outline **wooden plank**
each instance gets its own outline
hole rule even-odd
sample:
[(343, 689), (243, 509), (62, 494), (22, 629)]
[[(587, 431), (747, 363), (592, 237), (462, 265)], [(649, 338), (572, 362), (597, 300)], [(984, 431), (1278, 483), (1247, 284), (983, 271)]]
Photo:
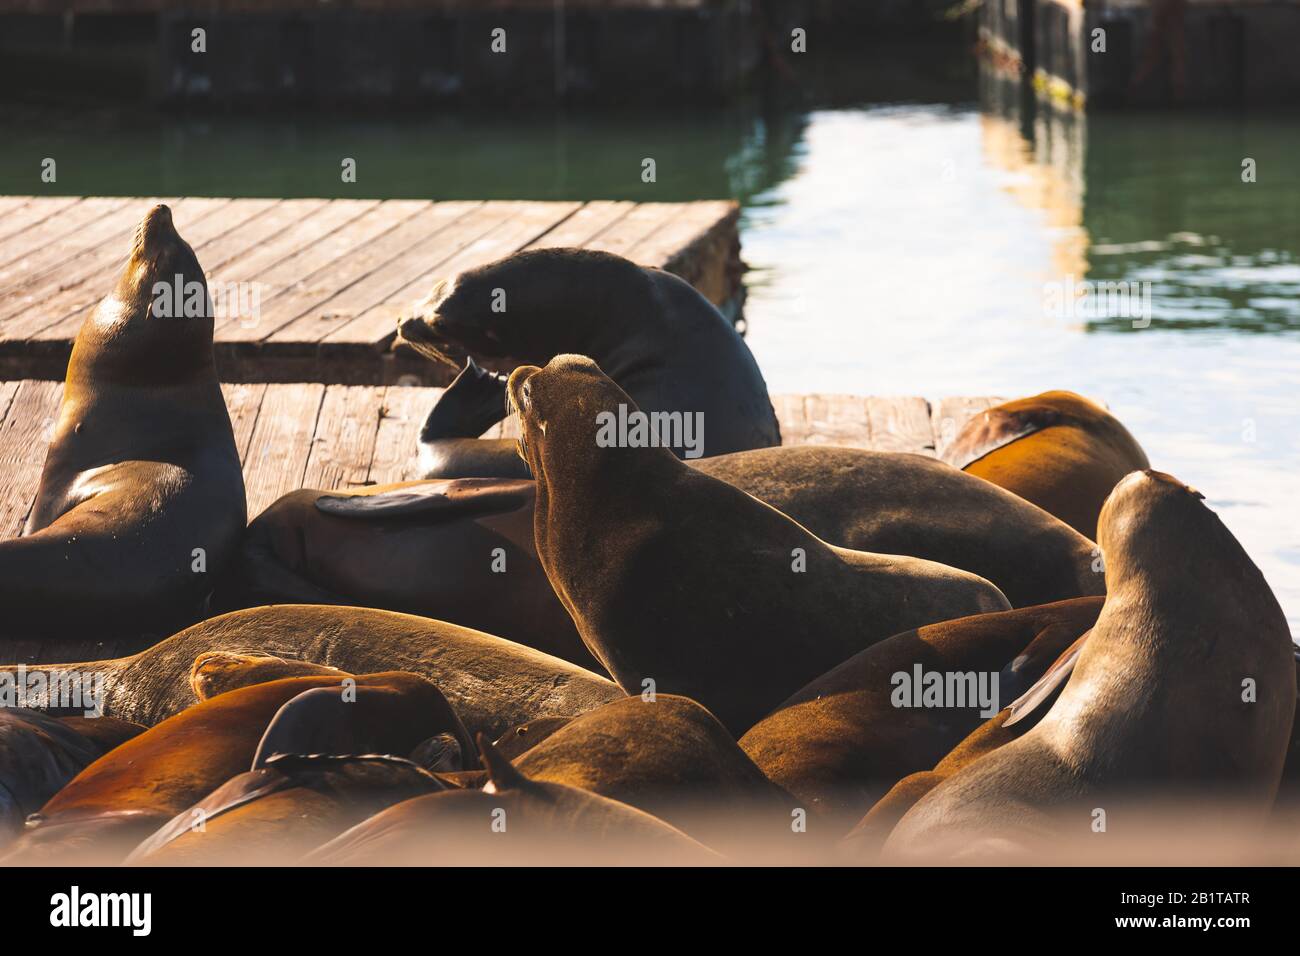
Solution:
[(35, 197), (29, 196), (0, 196), (0, 215), (4, 215), (8, 213), (25, 207), (29, 205)]
[(406, 283), (413, 261), (433, 255), (444, 242), (454, 242), (463, 221), (469, 220), (486, 205), (480, 202), (436, 203), (345, 258), (301, 279), (300, 283), (263, 305), (256, 330), (223, 329), (217, 338), (222, 341), (253, 341), (269, 338), (280, 332), (279, 340), (315, 343), (325, 334), (350, 320), (352, 316), (392, 288)]
[(526, 245), (524, 249), (567, 247), (581, 248), (625, 217), (637, 204), (630, 201), (592, 201), (584, 204), (582, 208), (547, 232)]
[[(237, 280), (256, 283), (261, 287), (259, 315), (252, 321), (236, 319), (222, 322), (217, 327), (217, 338), (223, 338), (223, 329), (235, 323), (248, 332), (249, 340), (265, 335), (262, 319), (278, 295), (301, 288), (306, 277), (324, 277), (336, 273), (344, 257), (353, 255), (414, 216), (432, 206), (430, 201), (393, 201), (342, 205), (335, 201), (309, 224), (304, 223), (303, 232), (317, 231), (316, 235), (307, 237), (297, 252), (258, 272), (243, 266), (237, 273)], [(347, 218), (330, 229), (327, 214), (337, 206), (341, 212), (346, 209)], [(230, 275), (222, 277), (228, 282)]]
[[(635, 246), (649, 237), (674, 217), (682, 213), (685, 204), (671, 203), (641, 203), (585, 244), (585, 248), (608, 252), (626, 257)], [(656, 262), (642, 264), (657, 265), (663, 264)]]
[(207, 245), (200, 256), (200, 262), (208, 278), (218, 277), (227, 280), (227, 269), (233, 275), (238, 275), (242, 261), (247, 257), (262, 256), (261, 250), (270, 244), (283, 242), (283, 236), (300, 225), (303, 220), (327, 205), (329, 201), (321, 199), (242, 200), (238, 203), (269, 203), (266, 208), (240, 226)]
[[(383, 414), (386, 389), (381, 387), (335, 385), (327, 389), (322, 404), (302, 485), (307, 488), (332, 489), (364, 485), (368, 479), (378, 430)], [(413, 443), (410, 452), (413, 457), (416, 451)]]
[[(105, 215), (97, 216), (16, 260), (0, 267), (0, 315), (10, 314), (15, 311), (10, 302), (21, 292), (83, 254), (106, 244), (122, 249), (143, 215), (141, 207), (129, 202)], [(78, 207), (74, 206), (68, 213), (76, 216)]]
[(246, 460), (253, 432), (267, 387), (265, 384), (223, 384), (221, 387), (231, 421), (237, 449), (242, 463)]
[(253, 518), (284, 493), (301, 487), (325, 388), (320, 384), (282, 385), (267, 385), (244, 464), (244, 471), (249, 517)]
[(666, 219), (652, 232), (630, 246), (624, 255), (636, 262), (648, 265), (663, 265), (677, 253), (703, 237), (720, 221), (725, 219), (732, 212), (733, 204), (726, 201), (709, 201), (693, 203), (674, 204), (677, 208), (674, 215)]
[[(25, 239), (29, 248), (36, 244), (32, 239), (32, 232), (71, 206), (87, 201), (80, 197), (70, 196), (68, 197), (52, 197), (38, 201), (30, 200), (21, 205), (0, 213), (0, 249), (4, 247), (4, 241), (16, 235), (19, 239), (17, 245), (21, 248)], [(8, 261), (0, 250), (0, 263)]]
[(932, 426), (935, 442), (935, 455), (941, 458), (967, 421), (971, 418), (996, 404), (1000, 404), (1004, 400), (999, 398), (973, 397), (947, 397), (932, 403)]
[(804, 396), (799, 394), (775, 394), (770, 397), (779, 425), (783, 444), (794, 445), (807, 444), (811, 433), (811, 429), (804, 407)]
[(934, 455), (934, 439), (929, 404), (925, 399), (917, 397), (869, 397), (867, 401), (868, 419), (870, 424), (869, 447), (879, 451), (908, 452), (929, 455)]
[[(371, 343), (391, 341), (396, 336), (396, 320), (427, 294), (437, 279), (454, 276), (463, 271), (507, 256), (528, 244), (580, 209), (579, 203), (533, 202), (494, 203), (488, 207), (491, 216), (503, 220), (471, 241), (460, 245), (449, 255), (431, 265), (428, 258), (412, 260), (414, 274), (403, 285), (392, 288), (380, 302), (358, 313), (355, 319), (324, 337), (330, 342), (349, 341)], [(293, 327), (287, 327), (283, 334), (286, 339), (296, 336)]]
[(27, 381), (19, 383), (0, 431), (0, 539), (20, 535), (35, 498), (48, 446), (51, 441), (63, 390), (63, 382)]
[(368, 479), (370, 484), (382, 484), (419, 478), (417, 446), (419, 432), (430, 410), (442, 393), (443, 389), (388, 386), (385, 391)]
[[(73, 339), (98, 303), (113, 287), (125, 264), (129, 250), (124, 250), (120, 256), (105, 260), (102, 268), (41, 302), (41, 310), (52, 316), (63, 312), (63, 318), (32, 335), (37, 340), (52, 340)], [(226, 235), (270, 205), (268, 200), (248, 203), (228, 202), (213, 209), (195, 208), (189, 200), (182, 200), (173, 211), (176, 228), (199, 257), (208, 244)]]
[(0, 241), (0, 285), (4, 281), (2, 277), (8, 275), (12, 278), (22, 267), (22, 260), (34, 256), (47, 246), (77, 233), (110, 214), (122, 209), (130, 200), (118, 197), (89, 197), (70, 207), (63, 208), (60, 212), (21, 232)]
[[(0, 305), (0, 317), (3, 321), (3, 338), (11, 340), (29, 338), (67, 318), (73, 307), (71, 303), (84, 300), (91, 292), (92, 286), (77, 287), (101, 271), (106, 278), (94, 287), (104, 289), (89, 299), (91, 305), (108, 290), (104, 288), (125, 265), (130, 253), (129, 241), (135, 227), (121, 234), (121, 241), (102, 243), (71, 258), (39, 277), (35, 277), (9, 298), (7, 306)], [(189, 221), (194, 222), (211, 215), (230, 203), (231, 199), (187, 198), (171, 203), (174, 218), (179, 222)], [(129, 211), (136, 216), (136, 225), (145, 213), (141, 208), (133, 208)], [(69, 299), (60, 298), (65, 290), (74, 290)]]

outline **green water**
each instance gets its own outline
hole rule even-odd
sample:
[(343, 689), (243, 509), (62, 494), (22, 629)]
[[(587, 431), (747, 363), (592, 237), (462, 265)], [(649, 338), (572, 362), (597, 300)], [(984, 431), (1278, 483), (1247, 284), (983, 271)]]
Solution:
[[(743, 202), (742, 240), (748, 273), (747, 336), (773, 390), (926, 395), (1018, 395), (1065, 387), (1106, 401), (1142, 442), (1153, 463), (1199, 488), (1263, 569), (1297, 630), (1300, 610), (1300, 316), (1300, 119), (1293, 115), (1143, 114), (1067, 120), (1043, 114), (1027, 117), (1005, 103), (1005, 90), (882, 104), (863, 94), (821, 109), (766, 111), (752, 104), (711, 112), (421, 119), (170, 118), (113, 111), (0, 110), (0, 193), (670, 200), (734, 197)], [(1084, 279), (1150, 282), (1150, 321), (1145, 328), (1113, 315), (1060, 317), (1045, 309), (1046, 290)], [(42, 158), (58, 160), (57, 184), (39, 182)], [(357, 160), (357, 183), (341, 183), (341, 159)], [(657, 182), (641, 182), (642, 159), (656, 159)], [(1256, 182), (1241, 181), (1245, 158), (1255, 160)]]

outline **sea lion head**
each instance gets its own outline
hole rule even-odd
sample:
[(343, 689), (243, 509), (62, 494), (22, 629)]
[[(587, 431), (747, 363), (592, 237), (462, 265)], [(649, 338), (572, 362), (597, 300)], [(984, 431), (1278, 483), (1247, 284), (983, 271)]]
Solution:
[(1231, 538), (1215, 514), (1203, 504), (1203, 495), (1172, 476), (1152, 469), (1131, 472), (1115, 486), (1103, 506), (1098, 523), (1098, 541), (1106, 560), (1108, 581), (1150, 561), (1167, 562), (1177, 560), (1178, 554), (1201, 550), (1198, 539), (1206, 546), (1215, 543), (1203, 537), (1209, 532), (1216, 541), (1221, 537)]
[(623, 337), (614, 327), (626, 328), (628, 312), (653, 294), (649, 274), (630, 261), (607, 253), (561, 247), (524, 251), (436, 282), (429, 296), (416, 307), (416, 314), (399, 320), (399, 334), (417, 353), (461, 368), (470, 356), (491, 371), (507, 373), (524, 364), (542, 364), (558, 353), (579, 351), (599, 355), (599, 341)]
[(635, 467), (645, 467), (655, 458), (665, 457), (676, 463), (676, 458), (667, 448), (621, 448), (600, 438), (609, 416), (618, 417), (620, 404), (629, 412), (639, 411), (633, 400), (588, 357), (579, 355), (558, 355), (543, 368), (524, 365), (511, 374), (507, 387), (508, 402), (520, 421), (519, 451), (537, 480), (539, 492), (566, 476), (579, 476), (619, 462), (629, 463), (629, 452), (635, 451)]
[(177, 234), (169, 207), (159, 203), (146, 214), (134, 234), (129, 259), (112, 292), (102, 300), (77, 337), (68, 374), (71, 383), (93, 372), (96, 381), (115, 381), (137, 385), (193, 381), (197, 370), (212, 370), (213, 311), (205, 277), (192, 248)]

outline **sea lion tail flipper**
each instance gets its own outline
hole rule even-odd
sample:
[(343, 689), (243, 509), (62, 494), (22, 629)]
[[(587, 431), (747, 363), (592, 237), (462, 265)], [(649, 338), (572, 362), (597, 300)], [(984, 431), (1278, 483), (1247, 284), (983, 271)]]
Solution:
[(1029, 690), (1009, 706), (1010, 713), (1002, 726), (1009, 727), (1017, 723), (1034, 712), (1060, 688), (1065, 684), (1073, 670), (1085, 642), (1092, 629), (1088, 630), (1075, 641)]
[(505, 378), (481, 368), (471, 356), (462, 370), (434, 404), (420, 432), (419, 441), (423, 444), (449, 438), (476, 438), (506, 417)]
[(1050, 408), (1035, 407), (1016, 410), (994, 408), (977, 415), (964, 425), (954, 440), (941, 455), (941, 459), (956, 468), (963, 469), (994, 451), (1021, 438), (1056, 424), (1061, 420), (1060, 413)]
[(510, 512), (523, 507), (533, 500), (535, 486), (531, 481), (518, 479), (469, 478), (414, 483), (398, 490), (371, 495), (323, 495), (314, 502), (318, 511), (335, 517), (374, 521), (392, 521), (406, 526), (447, 522)]
[(531, 781), (513, 766), (510, 760), (498, 752), (486, 734), (479, 732), (476, 739), (484, 767), (488, 770), (489, 782), (484, 790), (494, 793), (510, 789), (522, 789), (532, 787)]
[(374, 693), (374, 688), (358, 687), (354, 701), (346, 701), (339, 687), (319, 687), (300, 693), (281, 706), (266, 728), (255, 754), (250, 770), (263, 770), (269, 758), (276, 754), (340, 754), (353, 752), (354, 745), (352, 729), (356, 706), (364, 696)]

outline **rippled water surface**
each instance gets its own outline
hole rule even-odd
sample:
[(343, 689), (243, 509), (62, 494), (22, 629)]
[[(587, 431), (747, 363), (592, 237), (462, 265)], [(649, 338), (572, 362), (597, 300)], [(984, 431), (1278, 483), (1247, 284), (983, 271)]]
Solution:
[[(1023, 395), (1051, 388), (1069, 388), (1106, 402), (1143, 443), (1153, 463), (1199, 488), (1260, 564), (1300, 634), (1300, 295), (1300, 120), (1286, 115), (1148, 114), (1066, 120), (1041, 114), (1026, 120), (985, 91), (983, 109), (976, 103), (868, 105), (779, 114), (745, 107), (712, 114), (599, 115), (555, 118), (350, 121), (126, 119), (119, 115), (0, 114), (0, 192), (33, 193), (40, 156), (59, 156), (59, 191), (72, 193), (664, 200), (734, 197), (743, 201), (743, 255), (748, 263), (747, 335), (773, 390), (925, 395)], [(1149, 283), (1149, 321), (1049, 309), (1071, 285), (1086, 280)], [(337, 170), (344, 155), (358, 159), (358, 183), (341, 187)], [(641, 159), (657, 161), (658, 183), (640, 182)], [(1244, 159), (1254, 159), (1256, 182), (1242, 182)]]

